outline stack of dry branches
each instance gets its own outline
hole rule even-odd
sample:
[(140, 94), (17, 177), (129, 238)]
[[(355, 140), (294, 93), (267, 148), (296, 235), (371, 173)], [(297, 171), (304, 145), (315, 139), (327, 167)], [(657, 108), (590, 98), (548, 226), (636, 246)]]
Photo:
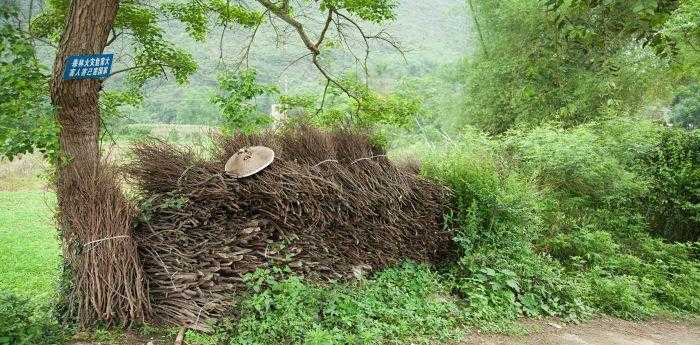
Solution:
[[(324, 280), (350, 277), (359, 270), (372, 271), (408, 259), (435, 264), (452, 256), (451, 235), (440, 224), (447, 205), (447, 191), (416, 174), (415, 169), (397, 167), (389, 161), (382, 150), (372, 145), (368, 136), (347, 131), (324, 132), (306, 127), (281, 132), (252, 135), (238, 134), (231, 138), (218, 138), (213, 158), (204, 159), (191, 152), (160, 141), (150, 141), (134, 146), (135, 159), (126, 170), (141, 194), (142, 216), (135, 233), (148, 283), (154, 319), (206, 330), (206, 322), (225, 313), (245, 287), (243, 276), (257, 269), (274, 265), (286, 265), (309, 279)], [(276, 162), (255, 176), (237, 180), (223, 172), (226, 160), (241, 148), (255, 145), (266, 145), (276, 151)]]
[(125, 324), (137, 321), (143, 321), (149, 312), (149, 299), (147, 294), (144, 275), (132, 234), (132, 225), (134, 217), (137, 213), (135, 207), (125, 199), (121, 192), (116, 174), (104, 164), (96, 169), (84, 169), (75, 175), (75, 179), (66, 179), (59, 187), (71, 192), (60, 194), (61, 212), (58, 217), (62, 230), (65, 264), (71, 280), (71, 284), (67, 298), (68, 316), (77, 319), (82, 327), (91, 326), (98, 322), (104, 322), (109, 325), (120, 323)]

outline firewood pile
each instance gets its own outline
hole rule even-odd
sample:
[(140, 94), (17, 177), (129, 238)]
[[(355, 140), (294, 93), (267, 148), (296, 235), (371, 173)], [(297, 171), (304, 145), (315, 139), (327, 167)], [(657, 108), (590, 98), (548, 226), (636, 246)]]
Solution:
[[(388, 159), (383, 150), (373, 145), (367, 135), (344, 130), (325, 132), (307, 126), (294, 129), (260, 134), (240, 134), (227, 138), (216, 138), (213, 152), (207, 159), (190, 150), (155, 140), (139, 143), (133, 148), (134, 158), (126, 170), (136, 188), (142, 212), (134, 234), (147, 281), (153, 320), (206, 330), (208, 322), (230, 312), (245, 291), (244, 275), (257, 269), (273, 266), (286, 266), (309, 279), (320, 281), (351, 278), (359, 272), (368, 273), (408, 259), (428, 263), (438, 263), (453, 256), (451, 234), (442, 227), (443, 213), (448, 206), (448, 191), (418, 175), (415, 168), (397, 166)], [(253, 176), (237, 179), (224, 172), (225, 162), (241, 148), (259, 145), (275, 150), (276, 159), (270, 166)]]

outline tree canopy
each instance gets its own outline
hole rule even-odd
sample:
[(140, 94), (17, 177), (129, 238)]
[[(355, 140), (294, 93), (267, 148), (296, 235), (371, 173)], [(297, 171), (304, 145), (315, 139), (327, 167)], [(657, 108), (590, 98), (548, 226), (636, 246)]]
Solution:
[[(262, 25), (270, 25), (279, 37), (294, 33), (307, 49), (307, 56), (328, 84), (359, 100), (324, 64), (330, 51), (341, 47), (354, 55), (357, 46), (349, 41), (352, 35), (364, 42), (364, 57), (355, 56), (355, 63), (366, 66), (370, 52), (370, 41), (378, 41), (398, 48), (397, 43), (385, 32), (372, 33), (362, 27), (368, 23), (382, 23), (395, 17), (396, 0), (375, 1), (335, 0), (307, 2), (273, 1), (228, 1), (220, 0), (162, 1), (154, 3), (148, 1), (126, 0), (120, 2), (114, 25), (109, 36), (106, 49), (118, 52), (115, 67), (109, 79), (110, 85), (100, 98), (103, 120), (119, 115), (119, 106), (140, 104), (144, 100), (143, 86), (155, 79), (172, 77), (180, 84), (186, 84), (198, 67), (192, 53), (181, 47), (164, 31), (166, 26), (181, 25), (190, 38), (201, 44), (215, 29), (221, 29), (221, 42), (226, 39), (227, 29), (249, 30), (253, 39)], [(63, 30), (70, 6), (70, 0), (47, 0), (42, 10), (23, 25), (16, 25), (12, 19), (20, 17), (16, 5), (27, 5), (20, 2), (3, 6), (2, 22), (3, 26), (3, 62), (7, 67), (18, 61), (22, 62), (21, 69), (8, 74), (7, 84), (17, 84), (21, 88), (7, 87), (8, 96), (1, 98), (2, 106), (23, 111), (7, 111), (19, 125), (8, 126), (0, 136), (3, 140), (2, 155), (11, 158), (21, 153), (32, 152), (35, 148), (49, 154), (57, 149), (56, 129), (47, 100), (48, 88), (36, 88), (35, 85), (48, 85), (47, 69), (36, 56), (36, 42), (51, 50), (56, 46)], [(225, 52), (220, 48), (222, 84), (225, 90), (227, 77), (232, 75), (230, 68), (239, 69), (242, 61), (234, 66), (223, 62)], [(43, 103), (42, 111), (29, 111)]]

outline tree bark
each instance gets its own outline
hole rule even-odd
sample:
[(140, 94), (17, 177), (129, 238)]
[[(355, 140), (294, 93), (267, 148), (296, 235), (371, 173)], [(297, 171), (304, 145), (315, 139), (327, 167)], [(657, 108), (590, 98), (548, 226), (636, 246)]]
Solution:
[(70, 6), (69, 13), (54, 63), (51, 88), (51, 96), (60, 128), (60, 146), (56, 186), (58, 201), (58, 221), (63, 241), (64, 269), (69, 274), (70, 282), (67, 299), (69, 317), (76, 318), (81, 326), (89, 326), (99, 321), (113, 324), (117, 322), (126, 323), (143, 319), (148, 311), (148, 299), (135, 244), (131, 236), (131, 226), (135, 211), (122, 194), (115, 173), (102, 162), (99, 143), (101, 122), (98, 101), (102, 83), (98, 80), (62, 80), (66, 58), (71, 55), (103, 53), (119, 7), (119, 0), (72, 0)]
[[(66, 58), (71, 55), (101, 53), (105, 47), (107, 39), (115, 18), (118, 7), (118, 0), (73, 0), (71, 4), (65, 29), (60, 42), (54, 63), (51, 94), (53, 103), (57, 108), (58, 120), (61, 126), (60, 141), (62, 159), (66, 159), (63, 172), (78, 169), (95, 169), (99, 163), (100, 157), (98, 145), (100, 126), (100, 120), (98, 102), (98, 94), (101, 88), (101, 80), (81, 80), (63, 81), (62, 77)], [(66, 180), (77, 177), (72, 173), (65, 176)]]

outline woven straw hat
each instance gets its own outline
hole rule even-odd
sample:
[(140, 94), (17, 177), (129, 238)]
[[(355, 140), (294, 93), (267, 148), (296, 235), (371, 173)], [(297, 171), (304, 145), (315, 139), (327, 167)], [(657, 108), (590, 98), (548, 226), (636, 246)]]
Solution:
[(225, 166), (225, 171), (229, 174), (239, 178), (250, 176), (259, 172), (271, 164), (274, 159), (274, 151), (268, 147), (260, 146), (256, 146), (254, 147), (247, 147), (241, 149), (228, 160)]

